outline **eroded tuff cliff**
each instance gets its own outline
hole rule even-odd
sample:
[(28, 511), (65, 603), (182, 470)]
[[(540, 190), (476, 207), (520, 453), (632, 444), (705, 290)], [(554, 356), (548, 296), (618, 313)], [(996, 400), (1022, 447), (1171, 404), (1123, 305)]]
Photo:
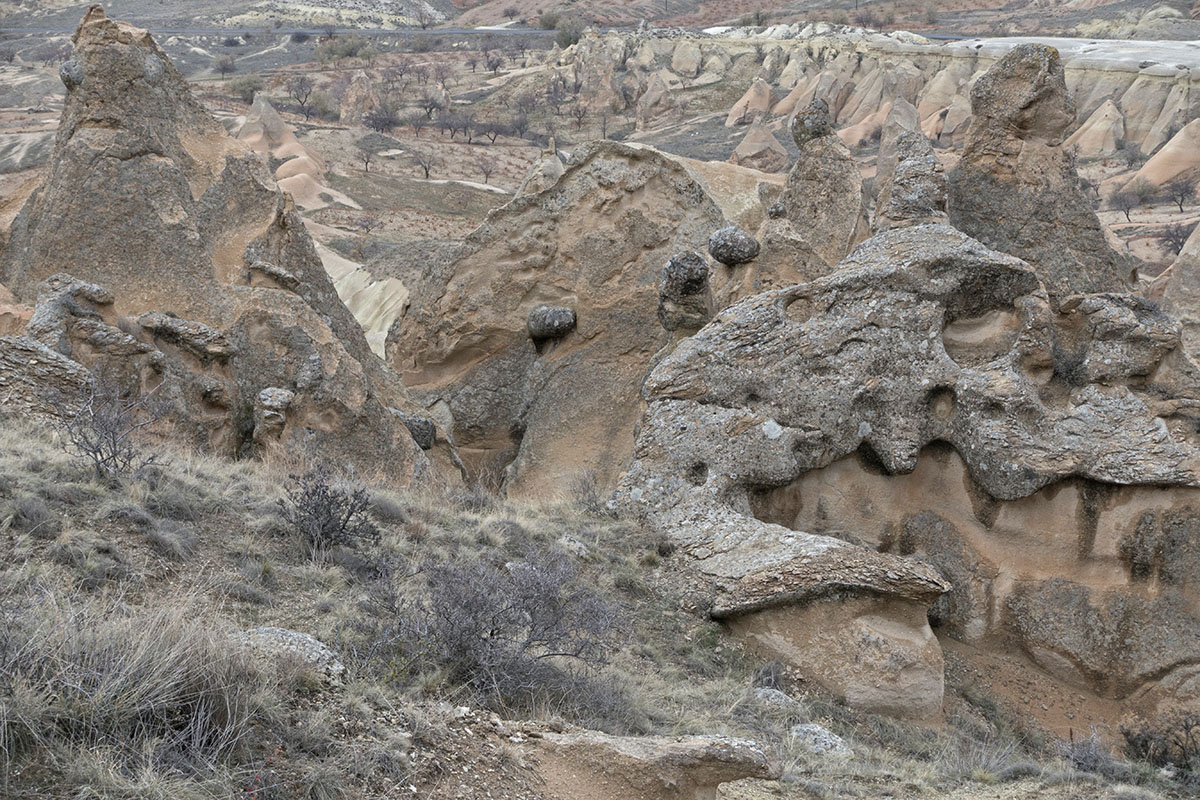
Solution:
[(650, 364), (673, 337), (656, 319), (658, 277), (663, 264), (678, 250), (701, 248), (724, 219), (718, 206), (682, 166), (652, 150), (606, 142), (581, 147), (558, 176), (495, 211), (467, 239), (458, 257), (415, 290), (409, 310), (396, 321), (388, 337), (387, 355), (413, 392), (448, 426), (464, 458), (480, 475), (517, 493), (549, 493), (566, 489), (590, 472), (602, 485), (611, 485), (632, 451), (632, 427), (641, 412), (639, 388)]
[(122, 381), (146, 390), (163, 385), (160, 393), (173, 401), (175, 422), (193, 442), (229, 454), (252, 451), (281, 442), (367, 467), (387, 465), (401, 477), (426, 473), (429, 463), (396, 413), (409, 403), (399, 379), (370, 351), (361, 328), (338, 298), (290, 198), (276, 186), (262, 160), (218, 125), (192, 95), (182, 77), (146, 31), (108, 19), (98, 5), (89, 10), (75, 35), (73, 54), (60, 70), (68, 95), (46, 178), (14, 221), (7, 246), (0, 256), (0, 278), (22, 302), (38, 305), (26, 336), (46, 348), (48, 360), (64, 359), (119, 375)]

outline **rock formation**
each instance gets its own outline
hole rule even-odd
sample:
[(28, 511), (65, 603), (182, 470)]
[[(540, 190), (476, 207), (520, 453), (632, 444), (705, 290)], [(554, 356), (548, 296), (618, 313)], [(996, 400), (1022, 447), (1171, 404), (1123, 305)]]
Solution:
[(550, 796), (563, 800), (589, 800), (598, 796), (615, 800), (645, 800), (667, 796), (699, 800), (715, 800), (719, 784), (746, 778), (778, 778), (782, 770), (754, 742), (716, 737), (693, 736), (677, 737), (616, 737), (592, 731), (564, 733), (546, 732), (534, 740), (531, 748), (536, 756), (538, 771)]
[(728, 160), (737, 165), (767, 172), (776, 172), (784, 170), (791, 164), (786, 150), (771, 131), (763, 125), (758, 124), (751, 126)]
[(923, 132), (902, 132), (892, 146), (895, 162), (891, 169), (877, 177), (878, 192), (873, 229), (877, 231), (908, 225), (949, 222), (946, 212), (946, 182), (942, 167)]
[(1069, 680), (1118, 698), (1186, 668), (1200, 656), (1194, 604), (1200, 591), (1200, 565), (1186, 543), (1200, 520), (1200, 448), (1196, 430), (1200, 381), (1180, 349), (1178, 324), (1138, 297), (1113, 293), (1071, 297), (1055, 310), (1036, 270), (945, 225), (918, 225), (880, 233), (856, 249), (832, 274), (807, 284), (763, 292), (727, 308), (663, 360), (646, 381), (647, 408), (630, 469), (622, 479), (615, 501), (676, 543), (713, 594), (712, 613), (753, 642), (863, 708), (930, 715), (941, 706), (940, 650), (926, 625), (926, 613), (950, 634), (969, 639), (1000, 633), (1013, 637), (1044, 667)]
[(791, 129), (800, 153), (779, 199), (786, 216), (815, 252), (830, 266), (834, 265), (868, 234), (869, 229), (860, 173), (847, 147), (833, 131), (831, 118), (823, 101), (817, 100), (793, 120)]
[(1080, 184), (1071, 157), (1061, 145), (1075, 114), (1058, 51), (1045, 45), (1023, 44), (1016, 47), (975, 83), (971, 93), (973, 119), (961, 160), (949, 176), (949, 211), (952, 224), (990, 247), (1025, 259), (1039, 272), (1054, 300), (1078, 292), (1122, 291), (1128, 286), (1132, 266), (1109, 246), (1102, 227)]
[(146, 389), (168, 381), (177, 419), (199, 444), (230, 455), (263, 446), (265, 431), (254, 432), (256, 421), (267, 419), (255, 406), (264, 389), (292, 392), (291, 402), (271, 415), (272, 436), (299, 449), (319, 448), (324, 456), (363, 466), (385, 464), (403, 479), (427, 472), (428, 461), (389, 409), (409, 403), (398, 378), (371, 353), (360, 327), (339, 299), (289, 198), (277, 188), (260, 158), (225, 132), (193, 97), (179, 73), (146, 31), (107, 19), (98, 5), (88, 12), (74, 38), (74, 53), (60, 70), (68, 95), (46, 179), (15, 219), (8, 245), (0, 256), (0, 277), (22, 302), (39, 302), (26, 334), (81, 365), (115, 369)]
[[(472, 471), (518, 494), (548, 494), (569, 489), (582, 473), (593, 472), (600, 486), (611, 486), (633, 450), (633, 425), (641, 413), (639, 387), (658, 354), (673, 338), (657, 320), (659, 278), (669, 257), (683, 250), (703, 250), (711, 233), (725, 224), (719, 208), (682, 166), (651, 149), (600, 142), (578, 148), (555, 184), (536, 194), (521, 194), (489, 216), (467, 239), (457, 259), (432, 275), (428, 285), (414, 288), (410, 309), (398, 319), (388, 337), (388, 357), (413, 392), (449, 430)], [(577, 326), (560, 338), (534, 340), (529, 333), (529, 313), (542, 304), (573, 310)]]

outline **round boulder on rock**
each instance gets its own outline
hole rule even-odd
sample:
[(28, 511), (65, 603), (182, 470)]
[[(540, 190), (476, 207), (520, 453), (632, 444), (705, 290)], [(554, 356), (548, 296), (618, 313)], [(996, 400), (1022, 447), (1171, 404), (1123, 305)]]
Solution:
[(561, 306), (554, 306), (540, 305), (531, 310), (528, 319), (528, 330), (530, 335), (534, 340), (555, 339), (563, 337), (576, 327), (576, 316), (574, 310)]
[(708, 262), (701, 253), (694, 251), (684, 251), (672, 256), (665, 265), (659, 286), (660, 295), (680, 298), (701, 293), (707, 285), (709, 273)]
[(710, 237), (708, 243), (708, 250), (714, 259), (727, 266), (732, 267), (753, 260), (759, 253), (761, 247), (755, 238), (737, 226), (729, 225), (714, 232)]
[(807, 142), (833, 133), (833, 123), (828, 104), (823, 99), (814, 99), (806, 108), (796, 114), (791, 123), (790, 130), (797, 147), (803, 149)]

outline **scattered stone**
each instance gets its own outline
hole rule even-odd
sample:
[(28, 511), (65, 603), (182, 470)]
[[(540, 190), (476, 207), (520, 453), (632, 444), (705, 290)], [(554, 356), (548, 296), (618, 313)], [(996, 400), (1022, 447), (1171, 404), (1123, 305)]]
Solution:
[(427, 417), (411, 414), (395, 409), (388, 410), (399, 419), (408, 430), (419, 447), (426, 451), (431, 450), (436, 442), (436, 426), (433, 420)]
[(789, 732), (792, 739), (811, 753), (835, 757), (852, 755), (852, 750), (844, 739), (818, 724), (812, 723), (793, 725)]
[(341, 685), (345, 668), (332, 650), (321, 642), (310, 635), (292, 630), (268, 626), (234, 634), (235, 642), (248, 646), (258, 653), (271, 658), (288, 657), (297, 658), (315, 668), (325, 681), (334, 685)]
[(669, 331), (684, 329), (698, 330), (712, 315), (711, 296), (708, 284), (709, 268), (707, 259), (699, 252), (686, 251), (673, 255), (664, 267), (658, 286), (659, 297), (658, 318), (663, 327)]

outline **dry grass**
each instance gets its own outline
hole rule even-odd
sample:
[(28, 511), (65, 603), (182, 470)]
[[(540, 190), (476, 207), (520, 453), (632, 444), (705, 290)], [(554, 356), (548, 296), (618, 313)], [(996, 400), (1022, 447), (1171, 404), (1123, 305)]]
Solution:
[[(697, 606), (686, 570), (663, 544), (633, 523), (609, 516), (587, 487), (535, 504), (515, 503), (480, 490), (415, 493), (382, 481), (368, 486), (368, 512), (380, 538), (333, 548), (320, 563), (276, 511), (286, 477), (307, 467), (291, 459), (277, 463), (231, 462), (186, 451), (161, 450), (155, 467), (121, 482), (97, 482), (88, 467), (67, 457), (44, 430), (9, 423), (0, 427), (0, 600), (6, 616), (0, 648), (0, 724), (6, 791), (52, 797), (232, 797), (259, 786), (258, 800), (279, 797), (384, 797), (399, 780), (424, 781), (405, 751), (452, 759), (439, 705), (492, 703), (503, 715), (562, 720), (619, 733), (722, 734), (753, 738), (781, 756), (788, 784), (826, 798), (882, 793), (936, 796), (957, 787), (1097, 781), (1060, 761), (1053, 747), (1023, 731), (985, 698), (972, 695), (942, 729), (855, 713), (738, 647), (717, 624), (690, 610)], [(588, 673), (587, 692), (533, 691), (517, 704), (481, 692), (449, 663), (426, 652), (383, 647), (414, 607), (429, 600), (428, 565), (505, 565), (532, 551), (560, 553), (596, 595), (619, 608), (623, 636)], [(345, 688), (332, 691), (300, 664), (254, 662), (228, 644), (230, 632), (265, 625), (304, 631), (339, 649), (349, 671)], [(790, 732), (794, 725), (816, 721), (847, 741), (854, 753), (849, 759), (813, 755)], [(1125, 797), (1140, 797), (1168, 785), (1136, 769), (1126, 776)], [(505, 769), (520, 769), (521, 753), (498, 754)], [(786, 702), (756, 689), (783, 688)]]

